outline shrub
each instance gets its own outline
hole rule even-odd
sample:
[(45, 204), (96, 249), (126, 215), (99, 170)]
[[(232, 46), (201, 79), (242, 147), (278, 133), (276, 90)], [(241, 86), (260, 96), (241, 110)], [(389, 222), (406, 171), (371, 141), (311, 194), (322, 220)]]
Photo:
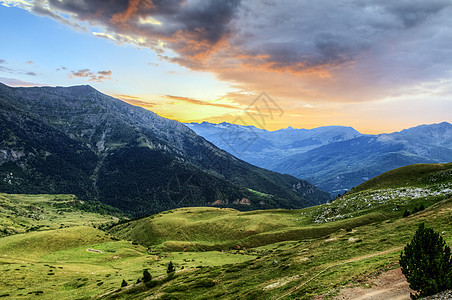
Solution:
[(408, 217), (410, 214), (411, 213), (407, 210), (405, 210), (403, 214), (403, 218)]
[(418, 293), (410, 295), (412, 299), (416, 299), (437, 293), (452, 287), (452, 260), (450, 248), (445, 243), (442, 237), (430, 228), (426, 228), (422, 222), (418, 228), (411, 242), (407, 244), (401, 254), (399, 263), (402, 268), (402, 272), (410, 283), (410, 287)]
[(145, 282), (145, 283), (150, 281), (152, 278), (152, 277), (148, 270), (146, 269), (144, 269), (143, 272), (143, 282)]
[(169, 264), (168, 263), (167, 273), (170, 274), (175, 272), (175, 268), (171, 260)]
[(123, 287), (127, 286), (127, 282), (123, 279), (122, 284), (121, 282), (121, 287)]

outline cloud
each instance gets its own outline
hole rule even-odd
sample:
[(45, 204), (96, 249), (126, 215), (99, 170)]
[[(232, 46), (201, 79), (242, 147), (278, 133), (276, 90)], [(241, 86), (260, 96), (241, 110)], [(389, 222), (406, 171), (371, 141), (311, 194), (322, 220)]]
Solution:
[(28, 82), (24, 81), (14, 78), (0, 77), (0, 82), (1, 82), (9, 86), (17, 86), (22, 87), (27, 86), (25, 87), (40, 86), (48, 86), (50, 85)]
[(110, 70), (108, 71), (98, 71), (97, 73), (103, 76), (110, 76), (112, 75), (112, 71)]
[(4, 59), (0, 59), (0, 64), (2, 64), (6, 62)]
[(34, 72), (29, 72), (25, 73), (27, 75), (34, 76), (38, 75)]
[(0, 66), (0, 72), (15, 73), (16, 73), (16, 71), (12, 69), (2, 66)]
[(105, 80), (111, 80), (112, 71), (111, 70), (94, 72), (89, 69), (81, 69), (77, 71), (72, 71), (68, 73), (68, 79), (72, 79), (76, 77), (83, 78), (88, 78), (88, 81), (98, 82), (102, 82)]
[(29, 60), (31, 61), (27, 61), (24, 63), (28, 64), (32, 64), (35, 62), (33, 61)]
[(115, 95), (115, 97), (116, 97), (123, 101), (132, 105), (138, 106), (142, 107), (146, 109), (151, 109), (157, 105), (158, 104), (150, 102), (139, 100), (138, 100), (139, 98), (131, 96), (123, 95)]
[(229, 104), (204, 101), (187, 97), (176, 96), (170, 95), (165, 95), (166, 98), (169, 99), (182, 102), (199, 105), (206, 106), (212, 106), (230, 109), (243, 109), (238, 105), (233, 105)]
[[(212, 72), (221, 80), (227, 81), (235, 88), (257, 93), (263, 90), (286, 99), (288, 105), (296, 105), (295, 101), (317, 101), (356, 102), (373, 101), (397, 94), (411, 86), (427, 82), (435, 82), (451, 77), (452, 53), (452, 24), (449, 19), (452, 14), (452, 0), (409, 0), (389, 1), (355, 0), (342, 1), (330, 0), (305, 1), (281, 0), (228, 0), (221, 1), (199, 0), (83, 0), (79, 1), (63, 0), (19, 1), (6, 2), (38, 14), (47, 16), (80, 30), (90, 30), (93, 35), (120, 43), (129, 43), (155, 50), (160, 58), (196, 70)], [(96, 80), (101, 74), (93, 73), (86, 77)]]

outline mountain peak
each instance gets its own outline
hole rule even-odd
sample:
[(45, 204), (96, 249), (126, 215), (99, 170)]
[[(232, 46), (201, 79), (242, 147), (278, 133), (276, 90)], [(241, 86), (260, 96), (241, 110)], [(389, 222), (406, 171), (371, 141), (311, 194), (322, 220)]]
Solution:
[(81, 94), (97, 92), (100, 93), (96, 89), (89, 85), (80, 85), (76, 86), (64, 87), (58, 86), (57, 89), (64, 89), (75, 93), (79, 93)]

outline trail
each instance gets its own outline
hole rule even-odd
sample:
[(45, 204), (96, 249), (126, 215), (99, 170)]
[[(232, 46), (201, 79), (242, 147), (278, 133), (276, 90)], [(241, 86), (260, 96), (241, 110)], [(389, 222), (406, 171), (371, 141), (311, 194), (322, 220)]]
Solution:
[(409, 288), (409, 284), (402, 273), (400, 268), (388, 271), (373, 279), (371, 288), (357, 287), (349, 287), (341, 290), (338, 295), (332, 298), (336, 300), (384, 300), (388, 299), (395, 300), (406, 300), (410, 299), (410, 293), (414, 292)]
[(325, 268), (321, 271), (306, 281), (290, 289), (286, 292), (274, 300), (278, 300), (288, 296), (294, 292), (301, 288), (325, 272), (332, 268), (342, 265), (362, 260), (377, 256), (383, 255), (402, 250), (404, 248), (402, 247), (399, 247), (380, 252), (354, 258), (336, 263)]

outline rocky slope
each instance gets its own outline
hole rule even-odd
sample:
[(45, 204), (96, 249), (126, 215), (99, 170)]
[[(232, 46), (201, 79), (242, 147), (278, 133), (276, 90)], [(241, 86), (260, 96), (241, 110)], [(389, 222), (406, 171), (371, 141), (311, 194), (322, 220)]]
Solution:
[(130, 105), (101, 93), (89, 86), (64, 87), (13, 88), (0, 84), (0, 191), (11, 193), (73, 193), (82, 198), (96, 199), (136, 215), (142, 215), (175, 207), (213, 205), (233, 207), (243, 209), (272, 208), (282, 207), (291, 208), (310, 206), (327, 201), (329, 196), (306, 181), (262, 169), (244, 162), (216, 147), (179, 122), (163, 118), (150, 111)]

